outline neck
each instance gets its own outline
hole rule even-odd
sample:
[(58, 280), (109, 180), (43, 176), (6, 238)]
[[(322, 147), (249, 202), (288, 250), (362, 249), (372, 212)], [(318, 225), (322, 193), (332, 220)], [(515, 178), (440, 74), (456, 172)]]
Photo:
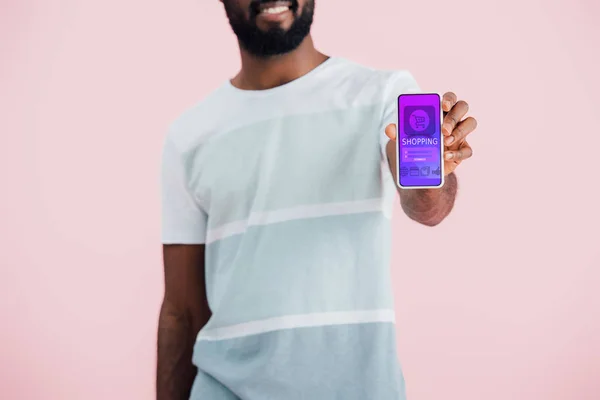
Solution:
[(273, 88), (290, 82), (306, 74), (326, 60), (328, 57), (315, 49), (311, 36), (309, 35), (303, 41), (298, 48), (291, 52), (286, 54), (265, 58), (257, 57), (240, 48), (242, 66), (240, 72), (230, 82), (239, 89), (248, 90), (264, 90)]

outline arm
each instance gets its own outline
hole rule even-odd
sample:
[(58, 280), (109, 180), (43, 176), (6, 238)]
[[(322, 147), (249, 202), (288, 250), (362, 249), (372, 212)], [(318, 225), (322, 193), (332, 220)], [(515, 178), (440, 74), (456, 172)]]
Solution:
[(206, 296), (204, 272), (204, 259), (205, 245), (163, 245), (165, 288), (164, 298), (160, 312), (158, 330), (157, 392), (157, 400), (187, 400), (196, 374), (196, 369), (192, 363), (192, 354), (196, 336), (201, 328), (206, 324), (211, 315)]
[[(457, 180), (456, 176), (453, 172), (446, 176), (444, 186), (439, 189), (414, 189), (408, 190), (397, 187), (399, 194), (402, 208), (408, 217), (418, 222), (427, 226), (433, 226), (437, 225), (443, 221), (451, 211), (454, 205), (457, 192)], [(389, 166), (395, 182), (397, 181), (395, 141), (390, 140), (386, 146), (386, 152)]]
[(192, 362), (193, 349), (198, 332), (208, 321), (211, 316), (206, 294), (205, 269), (205, 248), (208, 214), (202, 209), (189, 185), (187, 163), (177, 144), (177, 132), (170, 130), (163, 147), (161, 174), (162, 220), (162, 233), (165, 291), (159, 318), (157, 350), (157, 373), (156, 378), (157, 400), (180, 400), (189, 398), (193, 382), (197, 372)]

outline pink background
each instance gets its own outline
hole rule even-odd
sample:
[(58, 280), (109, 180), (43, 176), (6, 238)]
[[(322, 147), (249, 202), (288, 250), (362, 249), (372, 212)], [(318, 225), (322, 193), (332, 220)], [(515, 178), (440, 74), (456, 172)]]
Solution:
[[(454, 91), (469, 102), (480, 126), (471, 140), (476, 156), (458, 169), (462, 191), (452, 216), (434, 230), (413, 224), (398, 210), (395, 221), (394, 278), (398, 310), (400, 351), (411, 400), (596, 400), (600, 398), (600, 198), (598, 188), (598, 118), (600, 10), (597, 0), (544, 0), (366, 1), (318, 0), (314, 37), (321, 50), (378, 67), (411, 69), (424, 90)], [(218, 0), (143, 1), (139, 0), (3, 0), (0, 4), (0, 177), (2, 186), (0, 200), (0, 322), (0, 397), (7, 399), (152, 399), (154, 390), (155, 330), (162, 289), (158, 180), (159, 157), (165, 128), (179, 113), (235, 73), (239, 63), (235, 41)]]

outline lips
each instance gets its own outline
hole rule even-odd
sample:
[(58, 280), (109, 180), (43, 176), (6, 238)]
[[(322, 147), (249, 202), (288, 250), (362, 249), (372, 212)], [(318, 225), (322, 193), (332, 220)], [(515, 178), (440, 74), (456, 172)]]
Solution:
[(291, 8), (293, 2), (289, 1), (272, 1), (270, 2), (265, 2), (260, 4), (258, 8), (260, 12), (264, 12), (268, 10), (277, 9), (287, 9)]
[(252, 10), (255, 15), (263, 14), (270, 15), (275, 15), (280, 14), (289, 10), (293, 11), (297, 6), (297, 0), (293, 0), (291, 1), (258, 1), (252, 5)]

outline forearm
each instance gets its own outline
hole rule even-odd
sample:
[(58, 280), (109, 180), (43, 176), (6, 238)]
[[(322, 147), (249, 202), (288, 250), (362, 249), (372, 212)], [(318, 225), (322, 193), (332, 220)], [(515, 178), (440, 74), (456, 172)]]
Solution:
[(457, 190), (457, 179), (455, 174), (452, 173), (445, 177), (445, 183), (443, 187), (438, 189), (399, 189), (401, 205), (404, 211), (408, 217), (422, 224), (429, 226), (434, 226), (442, 222), (449, 214), (454, 206)]
[(192, 363), (192, 355), (196, 332), (191, 317), (171, 306), (165, 301), (161, 308), (159, 320), (158, 337), (157, 386), (157, 400), (185, 400), (189, 399), (191, 389), (196, 373), (196, 368)]
[[(401, 205), (404, 211), (408, 217), (422, 224), (429, 226), (435, 226), (444, 220), (453, 208), (457, 192), (458, 185), (456, 175), (452, 173), (445, 177), (445, 183), (442, 188), (432, 189), (404, 189), (398, 188)], [(386, 149), (389, 166), (395, 181), (397, 181), (396, 170), (396, 151), (393, 142), (389, 142)]]

